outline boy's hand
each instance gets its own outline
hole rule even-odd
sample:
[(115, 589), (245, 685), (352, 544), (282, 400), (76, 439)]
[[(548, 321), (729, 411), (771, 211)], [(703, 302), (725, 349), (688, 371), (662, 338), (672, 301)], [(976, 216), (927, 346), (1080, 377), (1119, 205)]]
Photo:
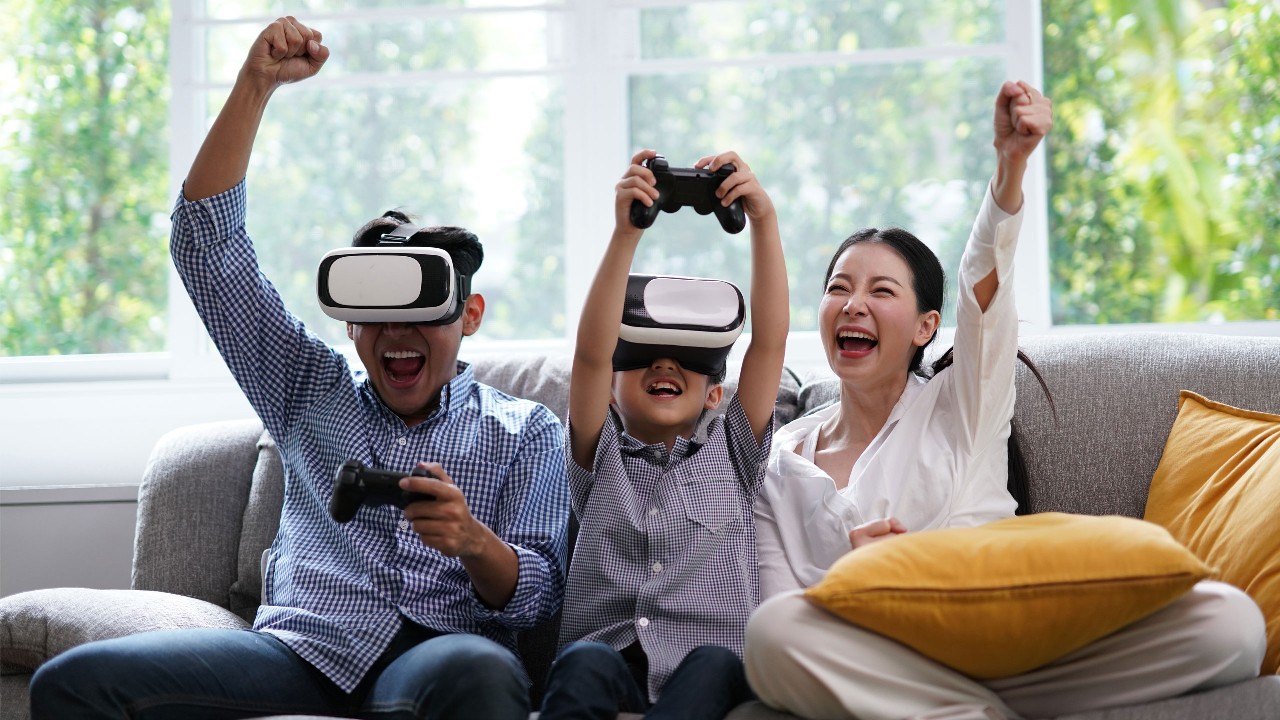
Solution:
[(1053, 126), (1052, 101), (1024, 81), (1006, 81), (1002, 86), (995, 102), (994, 123), (994, 145), (1000, 158), (1023, 163)]
[(659, 193), (656, 187), (656, 178), (651, 170), (642, 164), (646, 160), (656, 157), (658, 153), (650, 148), (638, 152), (631, 158), (631, 164), (615, 187), (616, 192), (615, 205), (615, 232), (627, 230), (639, 234), (644, 230), (635, 227), (630, 220), (630, 209), (633, 201), (639, 201), (648, 208), (658, 199)]
[(721, 200), (721, 205), (727, 207), (741, 197), (745, 214), (754, 223), (773, 215), (775, 211), (772, 201), (748, 165), (736, 152), (728, 151), (717, 155), (704, 157), (697, 162), (694, 167), (714, 172), (727, 163), (735, 166), (735, 172), (725, 179), (717, 189), (716, 194)]
[(854, 528), (849, 534), (850, 543), (853, 550), (887, 538), (906, 533), (907, 529), (901, 521), (894, 517), (889, 517), (865, 523)]
[(279, 85), (301, 81), (314, 76), (329, 57), (330, 51), (323, 45), (321, 32), (304, 25), (292, 16), (279, 18), (264, 29), (252, 45), (241, 72), (247, 78), (272, 90)]

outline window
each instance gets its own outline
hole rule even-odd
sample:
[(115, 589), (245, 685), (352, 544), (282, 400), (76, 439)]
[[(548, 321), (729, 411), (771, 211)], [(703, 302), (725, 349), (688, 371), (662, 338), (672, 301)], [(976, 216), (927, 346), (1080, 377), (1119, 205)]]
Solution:
[[(267, 273), (312, 329), (339, 343), (342, 327), (320, 314), (312, 294), (312, 267), (325, 250), (346, 243), (356, 226), (394, 206), (418, 213), (421, 222), (460, 224), (478, 231), (488, 252), (476, 285), (489, 300), (482, 342), (567, 341), (612, 221), (612, 187), (636, 147), (656, 147), (677, 167), (720, 149), (738, 149), (762, 178), (779, 209), (792, 286), (793, 329), (812, 330), (819, 280), (835, 244), (860, 226), (905, 225), (932, 245), (952, 272), (992, 164), (989, 137), (991, 92), (1004, 76), (1038, 77), (1043, 38), (1044, 86), (1056, 103), (1058, 123), (1045, 154), (1048, 184), (1031, 179), (1019, 295), (1029, 325), (1274, 320), (1280, 303), (1280, 264), (1274, 208), (1280, 193), (1280, 116), (1274, 58), (1280, 32), (1273, 0), (1172, 3), (1160, 14), (1137, 0), (1045, 0), (1043, 12), (1025, 2), (793, 0), (385, 0), (371, 4), (310, 0), (287, 8), (324, 31), (334, 56), (319, 77), (279, 91), (262, 126), (249, 176), (249, 223)], [(0, 72), (0, 186), (7, 202), (0, 218), (0, 351), (7, 380), (41, 378), (13, 373), (15, 356), (145, 352), (104, 372), (178, 377), (211, 356), (178, 284), (170, 292), (166, 242), (171, 200), (255, 33), (287, 6), (271, 0), (117, 0), (64, 4), (18, 0), (1, 39), (14, 50)], [(660, 217), (640, 248), (637, 270), (721, 276), (747, 284), (747, 235), (725, 236), (712, 219), (687, 211)]]

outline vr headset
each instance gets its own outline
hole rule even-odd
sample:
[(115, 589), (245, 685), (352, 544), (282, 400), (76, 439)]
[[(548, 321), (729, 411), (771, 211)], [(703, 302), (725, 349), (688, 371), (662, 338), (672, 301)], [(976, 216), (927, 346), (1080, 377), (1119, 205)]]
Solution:
[(342, 248), (328, 252), (321, 260), (318, 272), (318, 299), (324, 313), (334, 319), (355, 323), (401, 322), (434, 325), (450, 324), (460, 316), (470, 291), (470, 277), (456, 272), (450, 254), (439, 248), (404, 245), (421, 228), (406, 223), (383, 235), (377, 246)]
[(686, 369), (714, 377), (723, 372), (732, 346), (743, 330), (746, 311), (742, 293), (733, 283), (715, 279), (631, 274), (628, 281), (618, 342), (613, 357), (613, 369), (617, 371), (647, 367), (656, 359), (666, 357), (675, 359)]

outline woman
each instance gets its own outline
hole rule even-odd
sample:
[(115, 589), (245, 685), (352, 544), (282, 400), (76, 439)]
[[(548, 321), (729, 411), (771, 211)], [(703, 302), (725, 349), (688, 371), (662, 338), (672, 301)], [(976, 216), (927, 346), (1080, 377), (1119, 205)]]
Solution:
[[(1046, 667), (1020, 676), (979, 682), (815, 607), (802, 598), (802, 589), (818, 582), (836, 559), (853, 549), (905, 532), (978, 525), (1014, 514), (1017, 503), (1008, 490), (1008, 466), (1018, 328), (1011, 273), (1023, 202), (1021, 184), (1028, 157), (1052, 126), (1051, 102), (1025, 83), (1006, 82), (997, 95), (994, 126), (998, 165), (961, 262), (955, 345), (927, 378), (920, 372), (924, 349), (935, 337), (942, 305), (943, 273), (937, 258), (922, 242), (903, 230), (865, 230), (847, 239), (836, 252), (827, 274), (819, 314), (820, 332), (830, 366), (841, 383), (838, 403), (778, 430), (756, 513), (763, 603), (749, 622), (745, 659), (752, 688), (767, 704), (808, 718), (958, 718), (1043, 717), (1148, 701), (1256, 676), (1264, 647), (1262, 615), (1245, 593), (1220, 583), (1203, 582), (1173, 605)], [(1161, 657), (1161, 667), (1143, 671), (1144, 658)]]

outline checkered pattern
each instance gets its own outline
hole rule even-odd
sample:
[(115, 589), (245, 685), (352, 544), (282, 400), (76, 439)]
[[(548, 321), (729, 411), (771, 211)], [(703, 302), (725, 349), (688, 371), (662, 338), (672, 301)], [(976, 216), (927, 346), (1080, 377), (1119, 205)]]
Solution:
[(771, 423), (758, 444), (736, 393), (722, 418), (715, 419), (707, 429), (705, 442), (677, 438), (669, 455), (664, 444), (646, 445), (625, 433), (612, 412), (601, 433), (592, 472), (582, 468), (569, 455), (567, 459), (574, 512), (581, 521), (567, 587), (560, 639), (562, 645), (578, 640), (601, 641), (619, 650), (639, 640), (649, 660), (648, 694), (653, 702), (675, 668), (690, 651), (702, 645), (720, 645), (742, 655), (746, 620), (758, 602), (758, 568), (752, 508), (761, 483), (772, 434)]
[[(244, 393), (278, 444), (285, 471), (285, 496), (279, 531), (266, 559), (263, 602), (253, 626), (275, 635), (346, 691), (354, 688), (400, 628), (403, 617), (438, 631), (477, 633), (515, 650), (514, 632), (548, 619), (558, 610), (563, 596), (568, 508), (561, 423), (545, 406), (511, 397), (475, 381), (470, 367), (459, 363), (459, 374), (442, 389), (439, 406), (426, 421), (411, 428), (383, 404), (366, 379), (287, 311), (275, 289), (258, 269), (254, 248), (245, 230), (245, 184), (217, 196), (191, 203), (180, 197), (173, 213), (172, 257), (204, 323)], [(349, 524), (337, 524), (327, 516), (334, 473), (342, 461), (355, 458), (373, 467), (409, 471), (419, 460), (440, 461), (465, 494), (471, 513), (513, 547), (519, 559), (519, 578), (513, 598), (500, 612), (481, 604), (460, 561), (424, 546), (395, 507), (361, 508)]]

